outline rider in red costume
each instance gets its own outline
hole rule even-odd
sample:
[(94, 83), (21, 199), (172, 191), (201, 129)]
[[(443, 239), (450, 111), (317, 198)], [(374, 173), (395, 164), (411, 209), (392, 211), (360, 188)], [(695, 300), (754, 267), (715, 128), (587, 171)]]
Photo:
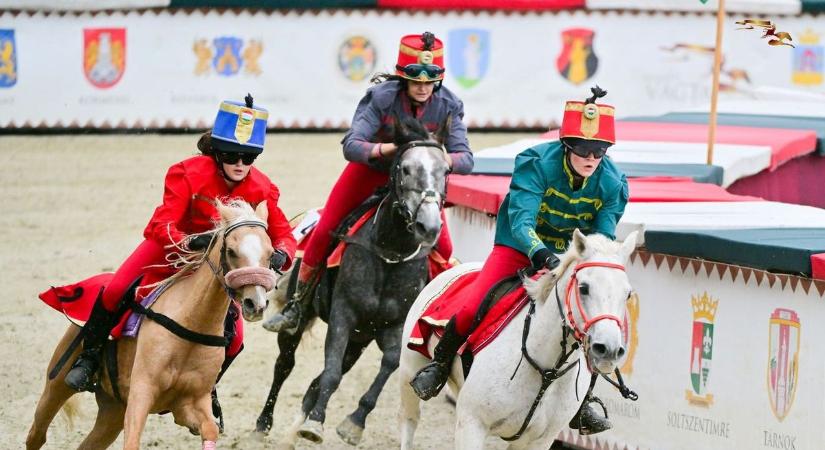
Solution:
[[(216, 199), (241, 199), (255, 206), (266, 200), (268, 209), (268, 233), (275, 251), (269, 265), (274, 269), (285, 269), (290, 266), (296, 249), (296, 243), (287, 220), (278, 205), (280, 192), (267, 176), (252, 166), (254, 159), (262, 153), (268, 114), (265, 109), (253, 106), (252, 97), (248, 95), (245, 103), (226, 101), (221, 104), (213, 129), (201, 137), (198, 147), (202, 154), (182, 161), (171, 166), (166, 175), (162, 205), (158, 206), (143, 233), (145, 238), (119, 268), (98, 299), (85, 326), (82, 352), (65, 378), (66, 384), (78, 391), (92, 390), (95, 386), (95, 376), (100, 364), (103, 345), (119, 318), (114, 316), (119, 304), (131, 284), (140, 277), (154, 281), (160, 281), (175, 273), (176, 269), (168, 264), (167, 256), (180, 249), (192, 251), (206, 249), (211, 239), (210, 234), (199, 234), (213, 229), (218, 213), (212, 201)], [(228, 347), (225, 361), (221, 369), (221, 375), (241, 350), (243, 337), (242, 318), (234, 303), (229, 313), (235, 318), (236, 335)]]

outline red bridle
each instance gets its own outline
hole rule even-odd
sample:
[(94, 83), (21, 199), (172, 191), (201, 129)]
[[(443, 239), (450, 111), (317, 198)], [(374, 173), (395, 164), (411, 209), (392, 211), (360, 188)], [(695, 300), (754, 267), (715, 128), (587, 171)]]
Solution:
[[(588, 319), (581, 303), (581, 298), (578, 286), (577, 273), (583, 269), (593, 267), (603, 267), (616, 269), (625, 271), (624, 265), (602, 262), (587, 262), (576, 265), (568, 284), (565, 299), (565, 307), (567, 310), (567, 316), (570, 327), (573, 329), (575, 339), (582, 342), (588, 330), (597, 322), (605, 319), (615, 321), (624, 334), (625, 322), (614, 315), (608, 314), (599, 315)], [(576, 305), (581, 316), (584, 321), (584, 326), (580, 329), (578, 324), (574, 318), (571, 302), (573, 295), (575, 295)]]

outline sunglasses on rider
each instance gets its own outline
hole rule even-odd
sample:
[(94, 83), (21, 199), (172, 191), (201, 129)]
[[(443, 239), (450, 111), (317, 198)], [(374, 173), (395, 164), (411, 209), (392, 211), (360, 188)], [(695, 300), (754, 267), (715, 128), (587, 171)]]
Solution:
[(571, 146), (565, 143), (565, 147), (573, 153), (582, 158), (587, 158), (591, 155), (597, 159), (603, 158), (607, 151), (607, 147), (584, 145)]
[(258, 155), (257, 154), (253, 154), (230, 152), (220, 152), (218, 156), (221, 162), (225, 164), (234, 165), (241, 161), (245, 165), (250, 165), (254, 162)]
[(401, 66), (397, 65), (396, 68), (401, 71), (407, 76), (416, 79), (421, 78), (422, 74), (428, 79), (436, 79), (444, 73), (445, 69), (436, 65), (428, 64), (410, 64), (405, 66)]

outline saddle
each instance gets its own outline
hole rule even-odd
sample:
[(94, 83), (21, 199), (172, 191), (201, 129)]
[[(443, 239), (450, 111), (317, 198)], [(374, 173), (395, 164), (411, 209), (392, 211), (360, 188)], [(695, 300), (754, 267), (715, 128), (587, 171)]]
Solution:
[[(492, 342), (530, 300), (518, 277), (512, 277), (499, 282), (490, 289), (476, 314), (472, 328), (466, 342), (458, 351), (464, 367), (465, 376), (469, 374), (473, 356)], [(458, 275), (447, 283), (445, 289), (428, 300), (421, 317), (416, 322), (407, 345), (411, 349), (417, 351), (428, 358), (432, 358), (428, 350), (428, 343), (433, 334), (441, 336), (448, 321), (460, 310), (464, 303), (463, 290), (474, 282), (481, 269), (477, 269)]]

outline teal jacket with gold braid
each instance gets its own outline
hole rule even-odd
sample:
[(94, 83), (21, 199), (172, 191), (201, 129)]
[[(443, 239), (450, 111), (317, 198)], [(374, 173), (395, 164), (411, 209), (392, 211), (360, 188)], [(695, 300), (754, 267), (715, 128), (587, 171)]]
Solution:
[(501, 204), (497, 219), (495, 242), (518, 250), (530, 257), (543, 247), (557, 253), (565, 251), (575, 228), (586, 234), (599, 233), (615, 240), (615, 227), (623, 214), (628, 198), (628, 184), (625, 176), (609, 158), (604, 158), (591, 176), (585, 179), (580, 189), (573, 191), (573, 175), (567, 163), (562, 145), (558, 140), (530, 148), (517, 155), (509, 192)]

